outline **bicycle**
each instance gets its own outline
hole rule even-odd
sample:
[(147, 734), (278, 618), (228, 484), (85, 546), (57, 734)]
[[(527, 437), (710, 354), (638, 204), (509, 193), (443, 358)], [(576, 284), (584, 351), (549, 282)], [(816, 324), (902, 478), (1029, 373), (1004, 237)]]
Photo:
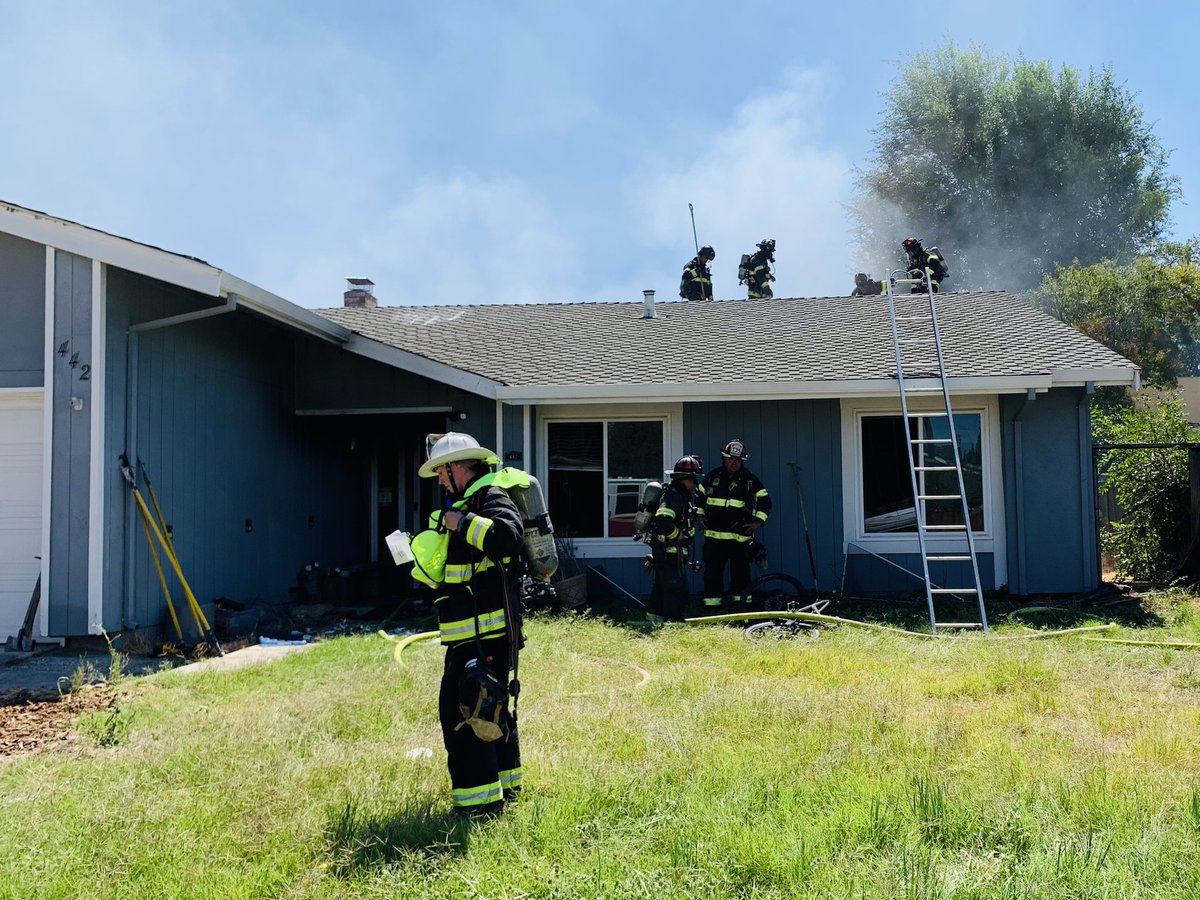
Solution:
[[(785, 573), (767, 573), (755, 579), (750, 586), (751, 605), (766, 611), (824, 614), (831, 604), (831, 598), (821, 598), (804, 588), (798, 579)], [(798, 619), (780, 619), (759, 621), (747, 627), (744, 631), (746, 638), (793, 638), (803, 636), (811, 640), (819, 636), (821, 624)]]

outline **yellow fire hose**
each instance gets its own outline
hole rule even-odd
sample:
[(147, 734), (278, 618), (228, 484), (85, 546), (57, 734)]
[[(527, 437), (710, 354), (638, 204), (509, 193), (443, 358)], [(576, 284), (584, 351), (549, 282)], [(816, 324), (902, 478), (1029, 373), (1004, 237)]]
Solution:
[[(762, 620), (783, 619), (798, 620), (865, 628), (902, 634), (907, 636), (930, 639), (941, 639), (955, 637), (952, 635), (915, 632), (888, 626), (820, 614), (776, 611), (777, 612), (754, 612), (687, 618), (685, 622), (698, 624), (719, 623), (747, 620)], [(1105, 630), (1116, 628), (1116, 624), (1111, 622), (1104, 625), (1084, 627), (1023, 635), (1008, 635), (991, 638), (997, 640), (1030, 639), (1052, 637)]]
[(1159, 647), (1173, 649), (1200, 649), (1200, 643), (1177, 641), (1150, 641), (1130, 639), (1110, 638), (1084, 638), (1085, 641), (1149, 647)]
[(402, 658), (403, 650), (419, 641), (440, 637), (440, 631), (436, 630), (408, 635), (402, 638), (391, 635), (380, 629), (377, 634), (395, 645), (393, 651), (394, 660), (403, 667), (407, 667)]

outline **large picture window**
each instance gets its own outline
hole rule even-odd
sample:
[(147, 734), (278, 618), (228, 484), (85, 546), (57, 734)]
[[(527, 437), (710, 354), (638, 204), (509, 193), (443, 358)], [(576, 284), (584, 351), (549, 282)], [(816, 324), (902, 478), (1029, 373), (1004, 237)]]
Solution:
[[(864, 533), (916, 532), (917, 512), (906, 454), (906, 438), (903, 419), (898, 415), (863, 415), (860, 420), (862, 471), (861, 511)], [(972, 532), (986, 531), (982, 418), (980, 412), (954, 413), (954, 424), (962, 467), (963, 482)], [(918, 493), (931, 499), (921, 500), (927, 525), (962, 525), (963, 519), (957, 475), (952, 471), (920, 471), (916, 472)], [(909, 449), (915, 466), (935, 468), (954, 465), (953, 448), (947, 441), (950, 437), (949, 421), (945, 416), (916, 414), (909, 417), (909, 429), (914, 442)]]
[(547, 421), (547, 483), (549, 512), (558, 534), (578, 538), (630, 537), (633, 533), (633, 520), (643, 487), (649, 481), (663, 479), (665, 424), (663, 419), (629, 420), (598, 419), (590, 421)]

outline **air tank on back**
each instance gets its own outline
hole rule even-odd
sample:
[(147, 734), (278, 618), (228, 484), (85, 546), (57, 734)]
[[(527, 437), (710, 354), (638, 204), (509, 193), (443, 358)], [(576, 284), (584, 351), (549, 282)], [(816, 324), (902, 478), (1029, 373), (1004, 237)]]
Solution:
[(547, 582), (558, 568), (558, 558), (552, 525), (540, 483), (536, 477), (529, 475), (529, 488), (511, 488), (509, 494), (522, 516), (524, 529), (523, 539), (524, 550), (531, 577)]

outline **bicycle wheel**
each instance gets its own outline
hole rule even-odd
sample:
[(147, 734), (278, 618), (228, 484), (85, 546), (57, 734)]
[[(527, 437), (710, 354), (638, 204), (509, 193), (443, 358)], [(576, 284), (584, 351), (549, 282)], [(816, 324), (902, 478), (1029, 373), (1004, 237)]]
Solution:
[(792, 605), (803, 606), (811, 602), (811, 595), (796, 578), (785, 573), (766, 573), (753, 580), (750, 586), (750, 598), (753, 608), (769, 611), (789, 609)]
[(819, 636), (819, 629), (801, 621), (783, 620), (770, 620), (756, 623), (746, 628), (744, 634), (746, 638), (755, 640), (774, 639), (791, 639), (802, 637), (811, 640)]

